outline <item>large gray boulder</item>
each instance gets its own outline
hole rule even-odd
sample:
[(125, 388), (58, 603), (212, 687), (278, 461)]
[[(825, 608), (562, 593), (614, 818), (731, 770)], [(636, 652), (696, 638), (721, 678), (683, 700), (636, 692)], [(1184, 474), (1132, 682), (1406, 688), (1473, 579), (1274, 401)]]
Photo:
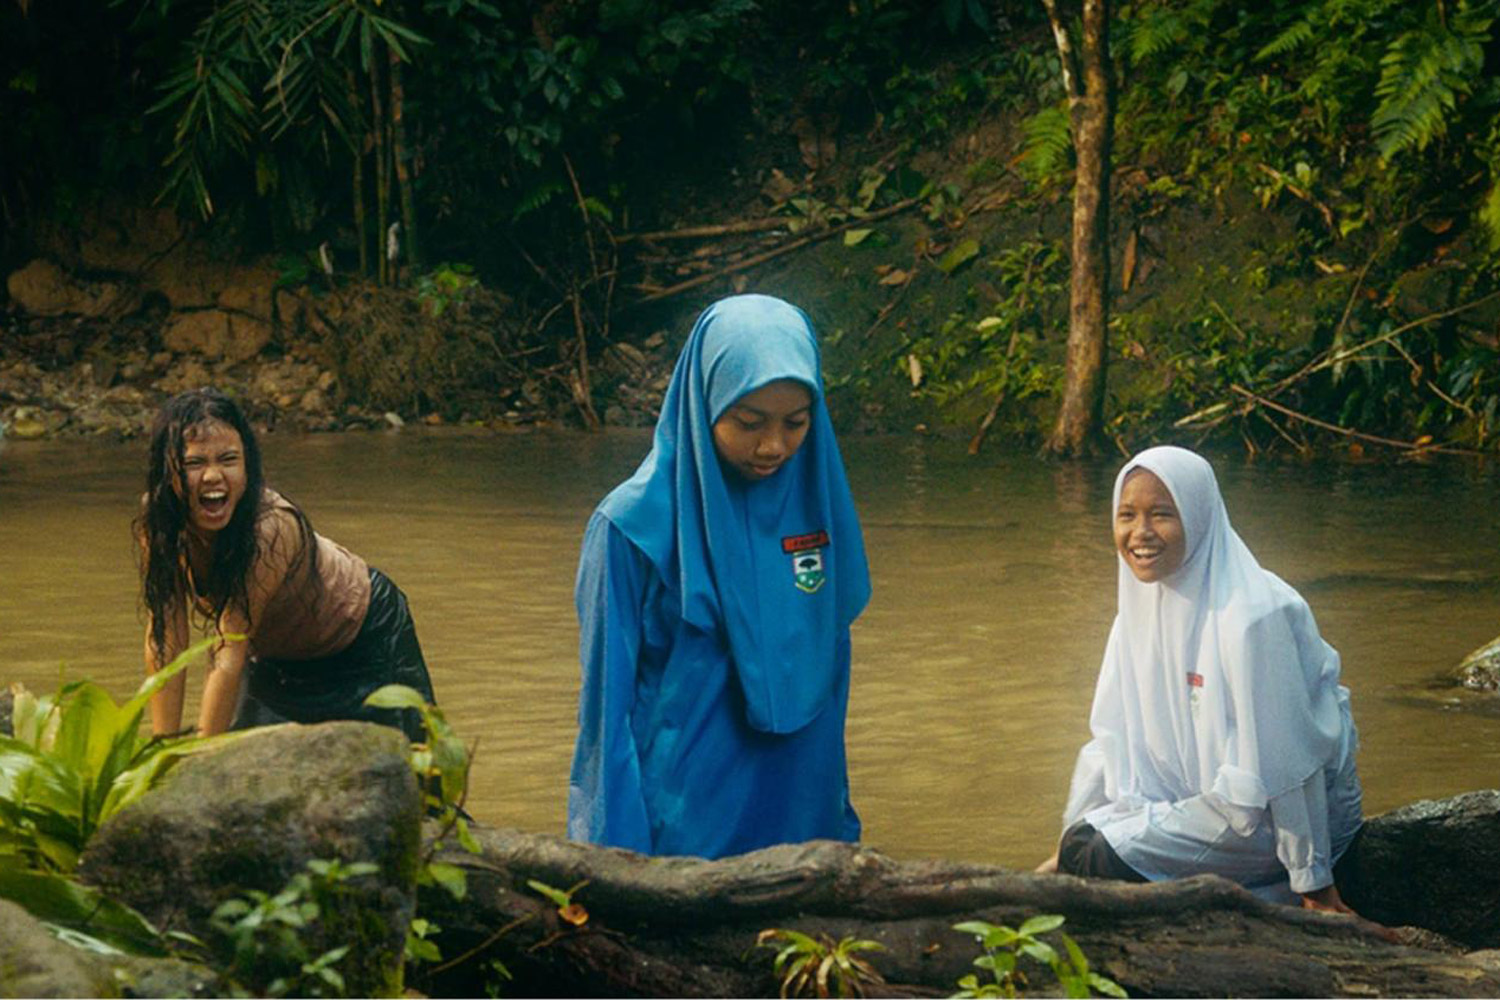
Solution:
[(352, 946), (339, 966), (350, 995), (389, 995), (399, 987), (406, 929), (414, 910), (422, 809), (418, 787), (405, 754), (406, 738), (395, 729), (358, 722), (335, 722), (312, 726), (284, 725), (256, 731), (220, 749), (184, 760), (156, 789), (103, 824), (89, 844), (77, 869), (80, 880), (137, 909), (162, 930), (180, 930), (211, 940), (209, 918), (219, 904), (250, 889), (276, 894), (313, 859), (374, 863), (379, 873), (352, 881), (323, 912), (317, 930), (305, 943), (312, 957), (337, 946)]
[(1418, 801), (1369, 820), (1339, 873), (1350, 877), (1341, 886), (1346, 901), (1362, 915), (1387, 925), (1414, 925), (1435, 931), (1472, 948), (1500, 949), (1500, 790), (1482, 790), (1447, 799)]

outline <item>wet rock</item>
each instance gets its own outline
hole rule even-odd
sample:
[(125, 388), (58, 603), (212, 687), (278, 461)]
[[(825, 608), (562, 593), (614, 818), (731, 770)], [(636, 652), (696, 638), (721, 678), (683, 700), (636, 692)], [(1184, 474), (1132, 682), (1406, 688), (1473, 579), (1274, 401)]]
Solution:
[(223, 358), (233, 362), (245, 361), (257, 355), (271, 341), (272, 329), (269, 323), (255, 318), (218, 309), (207, 309), (173, 313), (162, 331), (162, 341), (167, 348), (180, 353), (196, 353), (211, 359)]
[(1500, 791), (1486, 789), (1443, 800), (1416, 802), (1369, 820), (1351, 850), (1348, 888), (1341, 881), (1341, 894), (1357, 913), (1391, 926), (1413, 925), (1429, 929), (1473, 948), (1500, 948)]
[(1475, 690), (1488, 691), (1500, 691), (1500, 636), (1466, 656), (1457, 669), (1457, 679), (1462, 686)]
[(140, 305), (139, 291), (122, 283), (85, 281), (75, 278), (51, 261), (36, 259), (7, 278), (7, 290), (12, 300), (25, 312), (34, 316), (49, 317), (72, 315), (88, 317), (116, 318), (127, 315)]
[(284, 725), (256, 731), (217, 750), (184, 760), (155, 790), (114, 816), (93, 837), (78, 867), (79, 879), (136, 908), (162, 930), (183, 930), (208, 939), (210, 914), (222, 901), (251, 889), (275, 894), (313, 858), (375, 863), (380, 872), (348, 883), (320, 916), (318, 930), (304, 941), (312, 955), (345, 944), (353, 946), (340, 966), (350, 995), (391, 995), (399, 978), (406, 927), (413, 913), (421, 815), (420, 794), (405, 754), (406, 744), (400, 731), (367, 723), (337, 722), (311, 726)]
[(18, 905), (0, 899), (0, 995), (11, 997), (104, 997), (120, 995), (120, 987), (107, 964), (97, 955), (64, 943), (51, 934), (43, 924)]

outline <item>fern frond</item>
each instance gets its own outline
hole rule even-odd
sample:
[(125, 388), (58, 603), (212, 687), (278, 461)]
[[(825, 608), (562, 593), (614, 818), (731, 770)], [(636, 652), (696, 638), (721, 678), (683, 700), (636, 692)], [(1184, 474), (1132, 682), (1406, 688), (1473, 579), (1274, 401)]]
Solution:
[(1188, 22), (1181, 12), (1164, 7), (1151, 7), (1131, 23), (1128, 41), (1131, 63), (1138, 66), (1160, 54), (1172, 50), (1182, 43), (1188, 35)]
[(1492, 185), (1477, 213), (1479, 222), (1488, 235), (1489, 248), (1491, 252), (1500, 251), (1500, 180), (1495, 179), (1492, 174)]
[(1022, 128), (1024, 137), (1021, 158), (1022, 166), (1034, 179), (1043, 180), (1068, 167), (1073, 149), (1070, 118), (1064, 102), (1044, 109), (1024, 121)]
[(1265, 61), (1290, 54), (1306, 46), (1315, 36), (1315, 28), (1312, 18), (1309, 17), (1295, 23), (1284, 30), (1274, 39), (1260, 50), (1255, 57), (1256, 61)]
[(1380, 103), (1372, 115), (1371, 126), (1380, 157), (1387, 161), (1409, 148), (1419, 152), (1446, 133), (1450, 116), (1460, 96), (1470, 92), (1483, 67), (1485, 45), (1493, 19), (1480, 16), (1453, 17), (1448, 24), (1431, 15), (1422, 28), (1405, 31), (1392, 42), (1381, 61), (1381, 76), (1374, 93)]

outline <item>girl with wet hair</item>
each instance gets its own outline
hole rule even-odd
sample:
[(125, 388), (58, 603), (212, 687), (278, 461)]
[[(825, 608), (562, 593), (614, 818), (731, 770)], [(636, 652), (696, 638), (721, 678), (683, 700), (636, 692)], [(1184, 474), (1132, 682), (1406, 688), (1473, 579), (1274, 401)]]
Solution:
[[(387, 577), (341, 546), (316, 532), (302, 509), (264, 484), (259, 441), (239, 406), (222, 392), (206, 387), (176, 395), (158, 412), (151, 433), (146, 494), (134, 526), (142, 557), (143, 597), (148, 619), (144, 650), (147, 672), (159, 670), (188, 646), (195, 622), (222, 638), (211, 650), (197, 726), (200, 735), (284, 721), (310, 722), (356, 718), (398, 726), (414, 739), (422, 737), (417, 713), (366, 708), (363, 699), (384, 683), (405, 683), (432, 701), (431, 684), (404, 594)], [(152, 701), (152, 730), (161, 735), (181, 729), (187, 673), (178, 674)]]
[(1260, 565), (1230, 524), (1212, 467), (1199, 455), (1177, 447), (1156, 447), (1138, 454), (1121, 469), (1114, 486), (1113, 531), (1118, 557), (1118, 610), (1106, 647), (1090, 720), (1092, 736), (1077, 758), (1059, 850), (1038, 869), (1143, 882), (1212, 873), (1231, 878), (1264, 899), (1351, 914), (1337, 888), (1336, 867), (1361, 828), (1361, 788), (1355, 764), (1357, 737), (1337, 652), (1322, 639), (1309, 607), (1293, 588)]
[(784, 301), (759, 294), (723, 299), (702, 313), (677, 363), (648, 454), (634, 475), (603, 499), (586, 528), (575, 593), (581, 628), (582, 689), (568, 807), (569, 837), (651, 854), (716, 858), (779, 843), (821, 838), (857, 841), (861, 824), (849, 800), (844, 733), (850, 674), (850, 624), (868, 602), (870, 587), (861, 530), (823, 399), (817, 342), (805, 313)]

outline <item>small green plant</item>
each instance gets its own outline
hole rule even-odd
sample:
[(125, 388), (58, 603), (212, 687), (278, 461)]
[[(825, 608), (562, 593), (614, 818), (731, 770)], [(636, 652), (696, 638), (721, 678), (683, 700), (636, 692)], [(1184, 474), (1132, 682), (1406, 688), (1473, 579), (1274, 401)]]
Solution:
[(211, 636), (186, 650), (170, 664), (146, 679), (131, 699), (118, 705), (104, 688), (91, 681), (64, 683), (54, 695), (36, 695), (19, 685), (13, 686), (12, 737), (0, 736), (0, 898), (10, 899), (55, 928), (70, 929), (127, 952), (161, 954), (165, 945), (155, 929), (138, 913), (70, 880), (84, 846), (101, 824), (147, 792), (183, 757), (240, 738), (244, 733), (230, 733), (208, 739), (170, 739), (142, 737), (140, 722), (151, 697), (219, 639)]
[(221, 903), (209, 919), (231, 956), (226, 971), (231, 980), (254, 989), (257, 995), (273, 997), (289, 996), (341, 997), (346, 994), (344, 978), (337, 966), (351, 948), (348, 944), (311, 956), (306, 945), (313, 927), (348, 881), (378, 871), (378, 866), (364, 861), (346, 865), (336, 860), (309, 860), (306, 871), (295, 874), (284, 889), (273, 895), (255, 889)]
[(780, 997), (864, 997), (867, 988), (885, 982), (880, 973), (857, 953), (887, 950), (879, 942), (845, 937), (836, 942), (826, 933), (815, 937), (790, 929), (770, 928), (757, 935), (756, 946), (777, 949), (772, 969), (780, 982)]
[(586, 879), (565, 890), (561, 890), (534, 879), (528, 879), (527, 884), (532, 890), (547, 898), (557, 906), (559, 918), (574, 926), (581, 926), (589, 920), (588, 911), (580, 904), (573, 902), (573, 895), (589, 883)]
[(1058, 933), (1066, 952), (1066, 958), (1039, 936), (1060, 928), (1066, 919), (1060, 915), (1040, 915), (1027, 920), (1018, 929), (981, 921), (969, 921), (955, 925), (954, 930), (975, 935), (984, 951), (972, 964), (993, 976), (993, 982), (981, 982), (978, 974), (968, 974), (958, 981), (959, 990), (953, 998), (1013, 998), (1017, 996), (1017, 984), (1026, 984), (1026, 976), (1017, 966), (1022, 955), (1049, 967), (1069, 998), (1086, 998), (1096, 994), (1121, 998), (1128, 996), (1117, 983), (1092, 971), (1081, 949), (1066, 933)]
[(471, 265), (460, 263), (453, 264), (442, 263), (417, 278), (415, 285), (418, 300), (424, 311), (434, 318), (441, 316), (450, 306), (461, 305), (467, 297), (480, 283)]

